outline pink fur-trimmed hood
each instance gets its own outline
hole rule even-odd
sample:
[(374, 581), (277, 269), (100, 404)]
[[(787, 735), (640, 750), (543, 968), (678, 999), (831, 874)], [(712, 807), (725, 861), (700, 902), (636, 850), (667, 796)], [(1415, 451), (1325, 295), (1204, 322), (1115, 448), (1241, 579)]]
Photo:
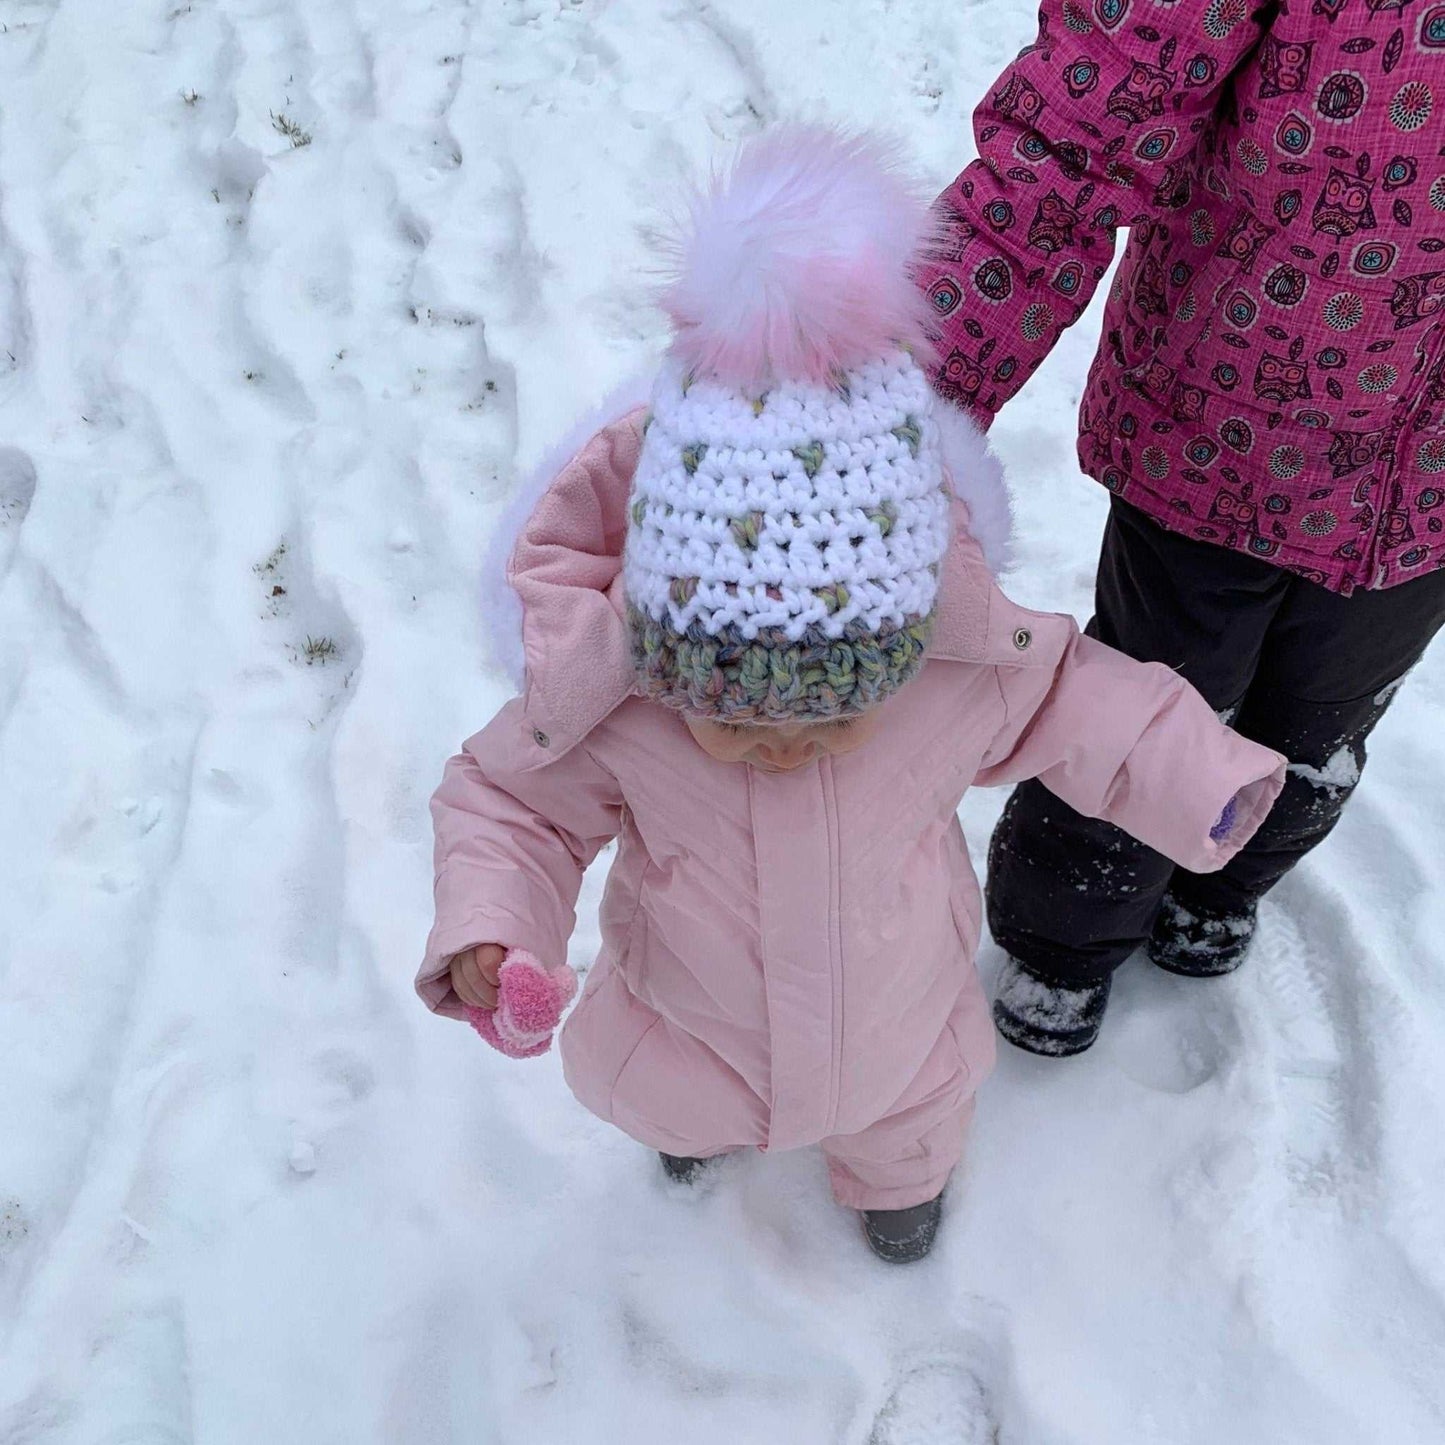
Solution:
[[(621, 567), (632, 478), (641, 450), (646, 407), (641, 401), (617, 415), (616, 407), (645, 395), (646, 387), (636, 382), (621, 387), (521, 484), (492, 540), (484, 582), (484, 628), (493, 662), (525, 697), (537, 730), (549, 738), (553, 757), (574, 744), (634, 690), (635, 678), (623, 610)], [(1011, 506), (1000, 465), (976, 425), (962, 412), (940, 403), (935, 410), (944, 464), (956, 497), (952, 541), (944, 565), (930, 656), (960, 660), (978, 658), (989, 642), (991, 597), (998, 595), (994, 577), (1008, 566), (1011, 538)]]

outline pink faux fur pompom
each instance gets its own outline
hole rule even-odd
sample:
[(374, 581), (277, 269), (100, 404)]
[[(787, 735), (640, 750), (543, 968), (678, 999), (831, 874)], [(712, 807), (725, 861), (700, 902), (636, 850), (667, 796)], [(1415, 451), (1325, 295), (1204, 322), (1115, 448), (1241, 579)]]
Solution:
[(929, 346), (927, 301), (909, 273), (914, 260), (931, 245), (938, 225), (894, 149), (878, 139), (850, 136), (824, 126), (787, 125), (748, 141), (730, 167), (692, 197), (683, 224), (662, 242), (671, 265), (662, 304), (675, 325), (674, 353), (696, 374), (744, 388), (775, 381), (822, 381), (905, 344), (923, 354)]
[(551, 1048), (552, 1037), (564, 1011), (576, 992), (576, 976), (566, 964), (548, 968), (524, 950), (510, 950), (499, 972), (498, 1007), (494, 1010), (467, 1007), (465, 1014), (475, 1031), (489, 1044), (510, 1058), (531, 1058), (545, 1053)]

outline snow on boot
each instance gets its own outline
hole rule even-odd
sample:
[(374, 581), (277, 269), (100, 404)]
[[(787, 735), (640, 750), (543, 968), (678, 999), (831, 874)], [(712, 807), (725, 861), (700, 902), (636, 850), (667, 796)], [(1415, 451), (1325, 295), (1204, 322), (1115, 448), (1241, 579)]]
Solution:
[(1061, 1057), (1082, 1053), (1096, 1041), (1110, 993), (1111, 981), (1077, 987), (1058, 986), (1036, 976), (1016, 960), (1009, 958), (1000, 974), (992, 1012), (999, 1034), (1017, 1047), (1041, 1056)]
[(1192, 911), (1170, 895), (1164, 900), (1147, 947), (1148, 958), (1163, 970), (1186, 977), (1215, 977), (1231, 973), (1242, 964), (1252, 941), (1257, 921), (1258, 903), (1252, 903), (1237, 915), (1229, 917), (1209, 917)]
[(868, 1244), (878, 1257), (890, 1263), (908, 1263), (922, 1259), (929, 1253), (935, 1240), (941, 1217), (941, 1194), (927, 1202), (907, 1208), (894, 1210), (860, 1210), (863, 1227)]
[(708, 1163), (708, 1159), (685, 1156), (674, 1156), (660, 1152), (659, 1154), (665, 1173), (672, 1182), (691, 1185)]

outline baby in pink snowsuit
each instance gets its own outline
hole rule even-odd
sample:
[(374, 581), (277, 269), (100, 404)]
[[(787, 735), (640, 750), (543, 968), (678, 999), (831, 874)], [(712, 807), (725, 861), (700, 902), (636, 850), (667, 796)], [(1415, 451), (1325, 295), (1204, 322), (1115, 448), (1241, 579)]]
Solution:
[(1076, 810), (1114, 822), (1192, 871), (1220, 868), (1256, 830), (1281, 787), (1285, 760), (1223, 727), (1200, 697), (1166, 667), (1137, 663), (1081, 635), (1072, 619), (1015, 607), (992, 580), (1008, 524), (999, 471), (971, 422), (936, 399), (917, 360), (928, 345), (909, 268), (928, 240), (928, 214), (878, 147), (815, 130), (782, 130), (751, 144), (725, 180), (697, 199), (668, 300), (675, 340), (646, 404), (617, 410), (541, 479), (505, 569), (519, 609), (524, 690), (450, 761), (436, 797), (436, 916), (417, 986), (430, 1008), (455, 1018), (498, 1003), (498, 963), (523, 952), (552, 970), (565, 963), (582, 872), (608, 840), (619, 840), (601, 908), (602, 948), (560, 1036), (563, 1071), (577, 1098), (689, 1177), (701, 1159), (741, 1148), (823, 1148), (836, 1201), (861, 1212), (870, 1243), (887, 1260), (917, 1259), (933, 1242), (944, 1184), (960, 1158), (975, 1091), (994, 1063), (993, 1027), (974, 967), (981, 899), (955, 811), (968, 787), (1039, 778)]

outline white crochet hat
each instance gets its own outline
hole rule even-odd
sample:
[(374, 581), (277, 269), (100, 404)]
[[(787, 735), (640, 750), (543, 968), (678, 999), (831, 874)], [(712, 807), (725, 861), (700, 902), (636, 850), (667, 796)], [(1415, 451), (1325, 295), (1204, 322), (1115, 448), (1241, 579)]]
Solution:
[(677, 331), (657, 384), (635, 481), (623, 572), (636, 658), (648, 696), (692, 713), (727, 721), (827, 719), (857, 713), (891, 695), (922, 666), (948, 534), (949, 502), (931, 385), (913, 354), (926, 352), (926, 307), (908, 269), (930, 234), (927, 208), (879, 145), (812, 128), (786, 128), (755, 141), (695, 205), (667, 303)]

